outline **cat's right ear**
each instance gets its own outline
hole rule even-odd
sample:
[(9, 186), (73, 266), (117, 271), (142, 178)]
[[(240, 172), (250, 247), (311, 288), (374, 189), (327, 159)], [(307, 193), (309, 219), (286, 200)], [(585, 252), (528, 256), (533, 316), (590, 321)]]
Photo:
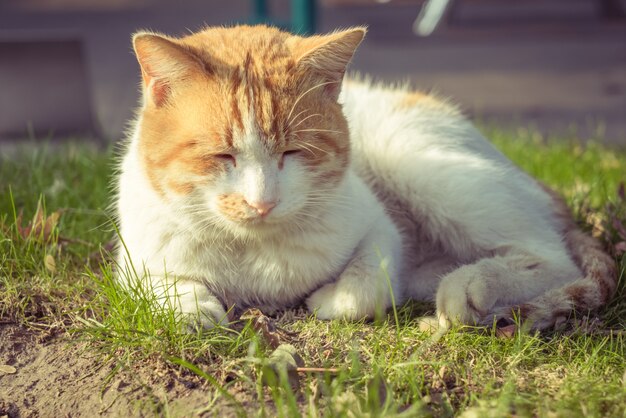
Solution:
[(325, 89), (334, 100), (338, 97), (345, 71), (354, 54), (356, 49), (362, 41), (367, 31), (365, 27), (356, 27), (341, 31), (337, 31), (327, 35), (319, 35), (302, 38), (298, 37), (290, 38), (293, 53), (296, 57), (297, 65), (306, 72), (312, 72), (324, 81)]
[(138, 32), (132, 37), (133, 47), (141, 68), (144, 94), (158, 107), (164, 104), (169, 96), (172, 84), (188, 77), (195, 72), (200, 71), (202, 67), (201, 61), (186, 47), (178, 43), (174, 39), (161, 35), (148, 32)]

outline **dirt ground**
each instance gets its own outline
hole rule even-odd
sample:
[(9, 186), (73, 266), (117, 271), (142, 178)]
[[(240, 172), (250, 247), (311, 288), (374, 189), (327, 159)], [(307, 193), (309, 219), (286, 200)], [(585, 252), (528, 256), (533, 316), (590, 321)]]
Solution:
[(213, 392), (209, 386), (193, 375), (176, 374), (155, 361), (134, 366), (130, 369), (114, 373), (115, 359), (106, 359), (86, 349), (86, 344), (68, 340), (67, 334), (52, 336), (7, 323), (0, 325), (0, 417), (17, 418), (37, 417), (150, 416), (161, 414), (177, 417), (188, 416), (212, 416), (219, 410), (220, 416), (234, 416), (234, 412), (212, 404)]

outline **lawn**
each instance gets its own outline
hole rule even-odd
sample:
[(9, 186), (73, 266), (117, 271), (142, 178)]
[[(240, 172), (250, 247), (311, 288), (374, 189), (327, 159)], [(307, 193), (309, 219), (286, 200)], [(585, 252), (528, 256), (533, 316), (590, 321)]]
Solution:
[(126, 415), (163, 416), (411, 416), (626, 416), (626, 278), (626, 202), (623, 183), (626, 179), (626, 150), (609, 149), (592, 140), (584, 143), (570, 138), (545, 138), (529, 129), (515, 132), (483, 128), (495, 145), (524, 169), (564, 195), (581, 227), (598, 237), (619, 263), (620, 283), (616, 297), (603, 311), (574, 316), (554, 332), (533, 335), (520, 328), (509, 334), (495, 329), (457, 328), (441, 336), (420, 331), (419, 317), (433, 312), (430, 304), (410, 303), (389, 312), (387, 317), (371, 322), (319, 321), (302, 310), (287, 311), (269, 318), (257, 311), (248, 311), (231, 326), (196, 334), (181, 333), (180, 319), (170, 311), (155, 308), (148, 289), (139, 282), (129, 289), (119, 288), (113, 277), (112, 245), (116, 229), (109, 210), (115, 149), (101, 150), (74, 142), (61, 145), (28, 146), (0, 157), (0, 416)]

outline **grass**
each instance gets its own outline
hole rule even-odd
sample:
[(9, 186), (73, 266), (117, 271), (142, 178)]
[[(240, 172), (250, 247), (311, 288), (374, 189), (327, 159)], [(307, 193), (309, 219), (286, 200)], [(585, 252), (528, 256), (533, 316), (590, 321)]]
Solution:
[[(192, 333), (180, 332), (180, 318), (167, 309), (155, 308), (153, 294), (139, 281), (124, 289), (113, 280), (113, 263), (106, 250), (115, 233), (105, 208), (110, 204), (111, 151), (102, 152), (72, 142), (52, 150), (40, 146), (0, 159), (0, 321), (61, 333), (74, 341), (86, 341), (88, 349), (117, 364), (112, 373), (143, 365), (192, 376), (207, 384), (205, 412), (211, 414), (226, 410), (235, 415), (282, 416), (468, 416), (623, 416), (626, 405), (626, 286), (623, 281), (626, 257), (619, 249), (619, 224), (626, 224), (626, 203), (617, 191), (626, 174), (626, 151), (607, 148), (593, 142), (585, 144), (569, 139), (546, 139), (531, 131), (508, 132), (488, 128), (488, 135), (497, 147), (527, 171), (563, 193), (581, 226), (598, 236), (618, 260), (622, 279), (615, 300), (596, 316), (575, 319), (568, 327), (540, 336), (519, 331), (504, 339), (494, 330), (457, 329), (436, 338), (419, 330), (419, 316), (433, 310), (429, 304), (410, 303), (388, 313), (388, 317), (374, 322), (319, 321), (300, 311), (291, 311), (271, 320), (254, 312), (228, 328)], [(284, 360), (275, 361), (278, 343), (292, 343), (304, 366), (317, 370), (287, 371)], [(155, 415), (169, 415), (168, 399), (161, 397)], [(288, 354), (287, 363), (297, 358)]]

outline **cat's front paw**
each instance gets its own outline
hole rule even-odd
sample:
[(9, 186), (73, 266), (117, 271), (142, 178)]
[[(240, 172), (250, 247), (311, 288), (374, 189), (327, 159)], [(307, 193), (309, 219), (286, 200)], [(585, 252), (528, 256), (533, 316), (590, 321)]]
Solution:
[(198, 302), (197, 309), (184, 312), (189, 325), (192, 329), (196, 329), (198, 327), (202, 329), (210, 329), (216, 326), (227, 326), (229, 322), (227, 314), (221, 304), (218, 302), (207, 300), (208, 301)]
[(442, 281), (439, 287), (436, 300), (439, 323), (441, 327), (449, 327), (452, 323), (456, 323), (474, 325), (482, 323), (491, 312), (496, 302), (497, 296), (491, 288), (488, 280), (484, 277), (473, 274), (471, 266), (462, 267), (446, 276)]
[(229, 323), (227, 314), (219, 300), (204, 288), (196, 285), (192, 286), (183, 286), (178, 291), (178, 310), (183, 314), (186, 325), (191, 332), (198, 328), (205, 329), (211, 329), (218, 325), (223, 326)]
[(323, 286), (317, 290), (307, 299), (306, 303), (308, 308), (311, 312), (316, 314), (317, 318), (326, 320), (333, 319), (347, 319), (352, 320), (359, 319), (367, 315), (362, 313), (363, 309), (359, 305), (354, 294), (344, 291), (335, 283), (330, 283)]

